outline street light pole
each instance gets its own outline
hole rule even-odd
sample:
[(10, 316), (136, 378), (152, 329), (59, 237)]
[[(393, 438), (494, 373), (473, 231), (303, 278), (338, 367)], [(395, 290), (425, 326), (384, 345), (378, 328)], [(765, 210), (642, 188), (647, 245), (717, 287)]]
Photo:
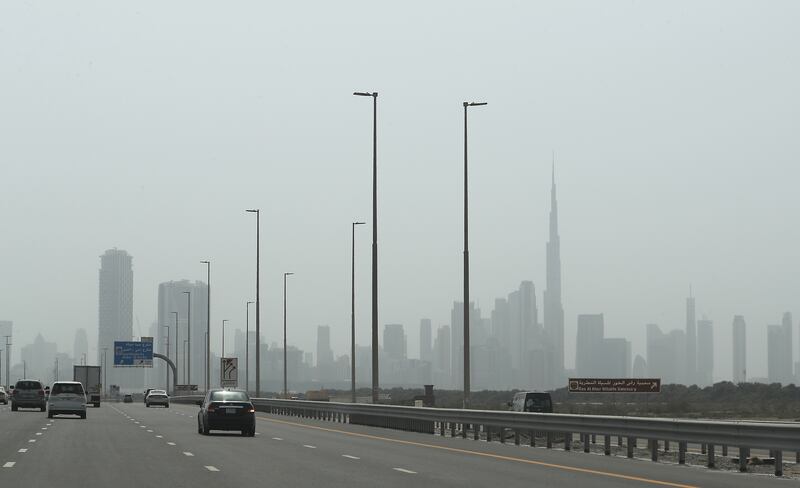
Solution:
[(463, 297), (463, 325), (464, 355), (463, 408), (469, 408), (470, 400), (470, 341), (469, 318), (469, 262), (468, 239), (468, 147), (467, 140), (468, 132), (467, 128), (468, 126), (467, 121), (468, 107), (485, 105), (488, 103), (482, 102), (467, 102), (463, 102), (464, 114), (464, 251), (463, 256), (464, 260), (463, 267), (464, 282)]
[(245, 391), (249, 391), (249, 365), (250, 367), (249, 358), (249, 306), (255, 302), (250, 301), (246, 301), (246, 343), (245, 378)]
[[(177, 370), (179, 361), (179, 337), (178, 316), (178, 312), (173, 311), (171, 312), (175, 317), (175, 330), (176, 328), (175, 337), (175, 366)], [(176, 372), (175, 379), (177, 380), (178, 377)], [(177, 385), (173, 385), (174, 391)]]
[(255, 213), (257, 218), (256, 249), (256, 315), (256, 342), (255, 346), (256, 350), (256, 397), (260, 397), (260, 389), (261, 385), (260, 378), (260, 308), (260, 209), (248, 209), (247, 212)]
[[(210, 264), (211, 264), (210, 260), (205, 260), (200, 262), (207, 265), (207, 329), (206, 333), (207, 337), (210, 337)], [(205, 381), (206, 391), (210, 390), (210, 340), (207, 339), (205, 359)]]
[(287, 336), (286, 319), (287, 315), (286, 310), (286, 287), (287, 277), (295, 273), (290, 272), (285, 272), (283, 275), (284, 280), (283, 281), (284, 294), (283, 299), (283, 357), (283, 377), (284, 381), (283, 387), (284, 399), (288, 399), (287, 372)]
[[(169, 345), (170, 329), (169, 325), (162, 325), (161, 327), (167, 329), (167, 341), (165, 346), (166, 356), (169, 360)], [(165, 379), (166, 391), (169, 392), (169, 365), (166, 363), (165, 368), (166, 372)]]
[(10, 387), (9, 379), (10, 357), (9, 347), (13, 344), (8, 340), (13, 336), (9, 335), (5, 335), (4, 338), (5, 338), (6, 352), (6, 385)]
[[(188, 353), (191, 354), (191, 291), (185, 291), (182, 293), (187, 295), (187, 329)], [(186, 365), (186, 377), (188, 382), (190, 382), (185, 384), (190, 384), (191, 380), (191, 361), (187, 358)]]
[(373, 217), (372, 221), (373, 227), (372, 258), (372, 402), (377, 404), (378, 400), (379, 377), (378, 364), (378, 276), (377, 263), (378, 259), (377, 240), (377, 102), (378, 92), (353, 92), (357, 96), (372, 97), (373, 101)]
[(355, 377), (356, 373), (355, 348), (355, 263), (355, 226), (366, 224), (363, 222), (352, 222), (352, 239), (351, 262), (351, 402), (356, 403), (356, 384)]
[(183, 342), (184, 361), (183, 376), (183, 381), (184, 385), (188, 385), (186, 377), (187, 352), (187, 346), (188, 340), (184, 339)]
[(225, 358), (225, 351), (224, 347), (225, 339), (225, 324), (230, 320), (226, 319), (222, 319), (222, 344), (221, 348), (222, 350), (221, 354), (221, 358)]
[(104, 347), (102, 348), (103, 352), (103, 377), (104, 391), (106, 396), (108, 396), (107, 372), (107, 358), (106, 353), (108, 349), (108, 347)]

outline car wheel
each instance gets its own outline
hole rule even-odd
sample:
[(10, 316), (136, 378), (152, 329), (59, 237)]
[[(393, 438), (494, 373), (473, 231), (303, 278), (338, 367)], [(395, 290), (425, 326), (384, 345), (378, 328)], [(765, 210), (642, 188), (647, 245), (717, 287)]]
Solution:
[(46, 406), (41, 406), (40, 409), (41, 413), (42, 412), (46, 411)]
[(202, 432), (200, 432), (204, 435), (209, 435), (210, 431), (207, 424), (204, 422), (202, 422)]
[(148, 403), (145, 404), (147, 408), (150, 408), (150, 404)]
[(15, 412), (18, 411), (18, 407), (13, 402), (12, 405), (11, 410)]
[(47, 417), (51, 419), (53, 418), (54, 414), (52, 412), (48, 411)]
[(82, 412), (80, 415), (81, 420), (82, 419), (86, 419), (87, 417), (87, 416), (86, 412)]
[(169, 408), (169, 404), (167, 404), (166, 403), (165, 408)]
[(202, 434), (203, 433), (201, 425), (199, 420), (198, 419), (197, 430), (198, 434)]

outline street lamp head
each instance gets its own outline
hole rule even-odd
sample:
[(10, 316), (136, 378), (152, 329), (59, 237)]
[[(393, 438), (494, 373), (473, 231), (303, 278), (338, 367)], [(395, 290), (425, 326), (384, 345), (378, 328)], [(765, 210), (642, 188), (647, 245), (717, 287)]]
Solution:
[(285, 272), (284, 275), (285, 277), (288, 276), (295, 274), (292, 272)]
[(261, 210), (259, 209), (247, 209), (246, 212), (258, 213)]
[(247, 305), (255, 303), (256, 302), (250, 301), (245, 302), (247, 303)]
[(471, 106), (481, 106), (489, 104), (486, 102), (465, 102), (467, 101), (463, 102), (464, 107)]
[(378, 92), (354, 92), (353, 95), (358, 96), (371, 97), (375, 98), (378, 96)]
[(353, 222), (353, 225), (363, 225), (366, 223), (364, 222)]
[(203, 264), (210, 264), (210, 261), (208, 260), (201, 260), (200, 262)]

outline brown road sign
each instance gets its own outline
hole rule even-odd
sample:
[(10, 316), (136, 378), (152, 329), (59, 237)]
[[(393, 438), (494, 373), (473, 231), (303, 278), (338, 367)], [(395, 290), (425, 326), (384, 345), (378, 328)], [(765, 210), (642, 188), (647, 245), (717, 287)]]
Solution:
[(568, 381), (568, 391), (571, 393), (660, 393), (661, 389), (661, 378), (570, 378)]

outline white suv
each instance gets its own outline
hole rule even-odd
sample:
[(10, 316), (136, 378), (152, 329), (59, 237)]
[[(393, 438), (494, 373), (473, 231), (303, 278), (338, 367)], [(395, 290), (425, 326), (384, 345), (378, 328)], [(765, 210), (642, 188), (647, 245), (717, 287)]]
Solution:
[(0, 402), (4, 403), (3, 404), (3, 405), (7, 405), (8, 401), (8, 395), (3, 386), (0, 386)]
[(70, 414), (79, 415), (82, 419), (86, 419), (86, 395), (83, 386), (80, 382), (70, 381), (57, 381), (51, 386), (48, 402), (48, 418), (53, 418), (54, 415), (65, 414)]

